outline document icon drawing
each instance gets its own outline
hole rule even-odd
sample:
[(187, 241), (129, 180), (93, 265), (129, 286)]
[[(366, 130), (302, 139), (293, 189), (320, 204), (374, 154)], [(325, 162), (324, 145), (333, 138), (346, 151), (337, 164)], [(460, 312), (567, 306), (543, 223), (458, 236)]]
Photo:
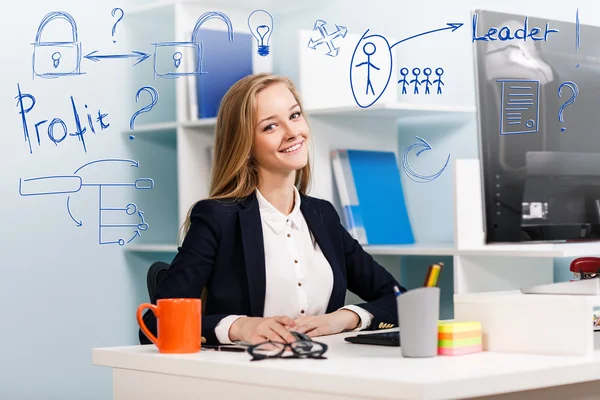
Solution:
[(498, 80), (501, 84), (501, 108), (500, 134), (505, 135), (535, 133), (538, 132), (539, 100), (540, 82), (536, 80)]

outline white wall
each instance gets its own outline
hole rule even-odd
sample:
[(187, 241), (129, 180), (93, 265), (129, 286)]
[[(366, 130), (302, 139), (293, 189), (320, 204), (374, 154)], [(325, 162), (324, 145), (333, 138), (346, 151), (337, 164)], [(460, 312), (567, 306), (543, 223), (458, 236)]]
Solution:
[[(19, 179), (51, 175), (72, 175), (79, 166), (96, 159), (129, 158), (135, 141), (130, 141), (120, 132), (127, 129), (130, 117), (138, 105), (135, 101), (135, 89), (128, 85), (131, 63), (127, 60), (113, 60), (95, 63), (83, 59), (81, 66), (88, 74), (51, 80), (32, 78), (32, 45), (39, 23), (47, 12), (68, 11), (76, 20), (84, 54), (96, 49), (110, 54), (131, 51), (127, 42), (127, 13), (117, 27), (116, 44), (112, 42), (111, 29), (116, 19), (109, 14), (116, 5), (127, 10), (127, 0), (115, 5), (102, 2), (66, 0), (12, 2), (4, 8), (5, 16), (0, 28), (4, 43), (2, 51), (2, 77), (0, 81), (0, 114), (3, 119), (0, 182), (0, 247), (2, 255), (0, 301), (0, 398), (9, 400), (30, 399), (58, 400), (111, 399), (111, 372), (91, 364), (92, 347), (124, 345), (138, 343), (134, 308), (146, 298), (144, 269), (128, 267), (122, 248), (114, 245), (100, 245), (98, 241), (98, 191), (91, 187), (72, 194), (70, 207), (75, 218), (82, 221), (81, 228), (75, 225), (66, 208), (66, 196), (19, 196)], [(96, 114), (99, 107), (107, 115), (108, 129), (85, 133), (87, 154), (76, 137), (70, 136), (57, 145), (50, 141), (44, 128), (39, 147), (36, 142), (30, 155), (16, 104), (17, 82), (23, 91), (35, 96), (37, 103), (28, 116), (31, 138), (35, 138), (33, 127), (37, 120), (63, 118), (71, 134), (75, 128), (70, 96), (74, 98), (83, 124), (87, 123), (85, 104)], [(121, 163), (88, 168), (81, 176), (88, 182), (128, 182), (147, 173), (142, 163), (137, 169)], [(105, 200), (114, 204), (127, 204), (133, 195), (127, 190), (106, 190)], [(141, 209), (149, 193), (134, 197)], [(152, 230), (155, 220), (147, 215)]]

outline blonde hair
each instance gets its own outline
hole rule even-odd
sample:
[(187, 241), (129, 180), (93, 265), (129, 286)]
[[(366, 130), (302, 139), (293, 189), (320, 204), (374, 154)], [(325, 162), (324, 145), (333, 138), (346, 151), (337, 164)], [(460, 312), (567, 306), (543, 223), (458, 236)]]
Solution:
[[(236, 82), (226, 93), (221, 101), (216, 123), (213, 160), (211, 168), (211, 179), (209, 193), (209, 199), (228, 199), (235, 200), (249, 196), (258, 187), (259, 181), (258, 170), (252, 154), (255, 130), (257, 122), (257, 94), (271, 85), (279, 83), (285, 84), (294, 97), (301, 110), (303, 110), (301, 99), (292, 81), (286, 77), (265, 73), (248, 75)], [(310, 157), (308, 163), (301, 169), (296, 171), (295, 186), (302, 195), (307, 193), (311, 180), (311, 166)], [(186, 219), (182, 227), (181, 238), (189, 231), (192, 206), (188, 211)]]

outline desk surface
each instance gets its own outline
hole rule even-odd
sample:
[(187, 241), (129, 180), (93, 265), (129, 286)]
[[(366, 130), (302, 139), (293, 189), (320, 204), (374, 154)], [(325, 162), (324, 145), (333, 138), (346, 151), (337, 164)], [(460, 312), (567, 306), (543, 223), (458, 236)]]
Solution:
[(315, 339), (328, 344), (327, 360), (278, 359), (249, 362), (250, 356), (246, 353), (219, 352), (212, 350), (204, 350), (194, 354), (172, 355), (159, 354), (155, 346), (134, 346), (93, 349), (93, 364), (102, 366), (217, 380), (279, 387), (304, 389), (308, 386), (315, 391), (343, 395), (366, 393), (379, 398), (455, 399), (542, 388), (552, 386), (600, 380), (600, 350), (596, 350), (592, 358), (483, 352), (464, 356), (442, 356), (420, 359), (403, 358), (399, 347), (391, 347), (351, 344), (342, 339), (356, 333), (344, 333)]

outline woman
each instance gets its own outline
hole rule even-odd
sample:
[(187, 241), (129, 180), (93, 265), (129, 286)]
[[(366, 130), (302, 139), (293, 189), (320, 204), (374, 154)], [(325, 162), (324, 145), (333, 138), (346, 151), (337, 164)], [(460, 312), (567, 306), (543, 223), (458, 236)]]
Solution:
[[(268, 74), (257, 74), (243, 78), (232, 86), (222, 100), (217, 120), (211, 186), (209, 199), (199, 201), (191, 208), (184, 226), (184, 240), (157, 292), (156, 298), (200, 298), (204, 288), (208, 290), (202, 320), (202, 333), (208, 344), (228, 344), (239, 340), (254, 344), (268, 340), (293, 342), (292, 330), (314, 336), (333, 334), (348, 330), (361, 330), (395, 326), (397, 321), (394, 285), (405, 291), (387, 271), (374, 261), (341, 225), (339, 217), (331, 203), (306, 195), (311, 173), (308, 152), (311, 136), (298, 93), (289, 79)], [(344, 306), (347, 288), (367, 302), (357, 305)], [(144, 319), (149, 329), (156, 335), (156, 320), (153, 313), (146, 312)], [(140, 331), (140, 343), (149, 344), (148, 339)]]

